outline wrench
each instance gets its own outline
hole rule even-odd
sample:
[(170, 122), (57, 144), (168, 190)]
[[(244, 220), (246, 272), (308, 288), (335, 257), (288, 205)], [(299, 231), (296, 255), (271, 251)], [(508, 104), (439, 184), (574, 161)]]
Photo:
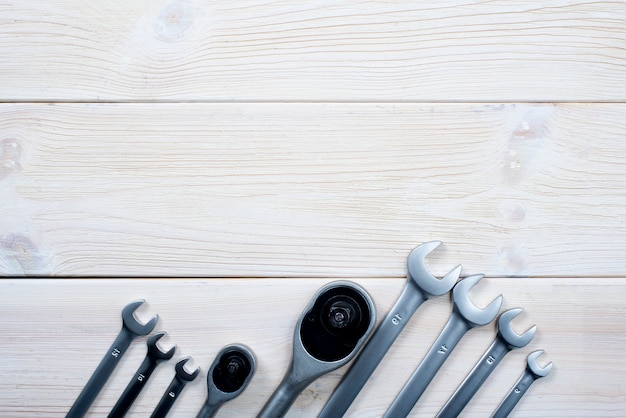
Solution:
[(143, 388), (145, 384), (159, 363), (172, 358), (176, 348), (175, 346), (165, 352), (160, 350), (157, 343), (165, 334), (165, 332), (160, 332), (147, 339), (147, 353), (145, 358), (123, 393), (108, 416), (108, 418), (120, 418), (124, 416)]
[(225, 347), (219, 352), (210, 369), (207, 375), (207, 385), (208, 393), (207, 398), (196, 418), (209, 418), (213, 417), (224, 403), (236, 397), (243, 392), (252, 378), (256, 367), (256, 360), (251, 350), (245, 346), (238, 344), (234, 344)]
[(541, 368), (537, 362), (537, 358), (545, 351), (541, 350), (537, 350), (528, 355), (527, 360), (527, 365), (525, 371), (515, 385), (503, 400), (492, 416), (492, 418), (506, 418), (529, 388), (532, 383), (537, 379), (548, 375), (552, 369), (552, 362)]
[(187, 382), (191, 382), (196, 378), (200, 371), (199, 367), (191, 373), (189, 373), (184, 369), (184, 365), (190, 360), (190, 357), (186, 357), (178, 361), (175, 367), (175, 371), (176, 373), (172, 381), (162, 397), (154, 412), (151, 414), (150, 418), (164, 418), (167, 414), (184, 388)]
[(432, 297), (444, 295), (450, 291), (459, 277), (461, 270), (460, 264), (454, 268), (441, 279), (437, 279), (427, 271), (424, 260), (426, 256), (436, 249), (442, 243), (439, 241), (431, 241), (418, 246), (409, 254), (407, 261), (407, 280), (403, 290), (397, 301), (383, 320), (334, 391), (317, 418), (334, 418), (343, 416), (389, 349), (401, 332), (411, 317), (423, 302)]
[(157, 314), (144, 325), (137, 321), (134, 315), (136, 309), (146, 301), (138, 300), (129, 304), (123, 309), (122, 314), (123, 325), (121, 330), (116, 339), (76, 400), (65, 418), (78, 418), (83, 416), (87, 411), (108, 379), (121, 358), (131, 344), (132, 340), (138, 336), (143, 336), (149, 334), (155, 326), (158, 320)]
[(488, 324), (498, 315), (502, 302), (502, 294), (493, 300), (485, 309), (478, 309), (469, 299), (469, 290), (482, 279), (483, 275), (469, 276), (457, 283), (452, 291), (453, 309), (448, 321), (422, 361), (384, 415), (385, 418), (391, 418), (406, 417), (410, 412), (440, 368), (466, 332), (475, 327)]
[(376, 312), (373, 300), (361, 286), (348, 281), (334, 281), (320, 288), (298, 319), (294, 332), (291, 361), (283, 378), (257, 416), (257, 418), (277, 418), (285, 416), (301, 392), (315, 380), (321, 376), (343, 366), (353, 359), (373, 331), (376, 320)]
[(534, 325), (522, 334), (518, 334), (512, 329), (511, 324), (512, 320), (524, 311), (522, 308), (516, 308), (505, 311), (498, 320), (498, 331), (496, 336), (490, 347), (486, 351), (465, 379), (440, 411), (436, 418), (457, 417), (502, 359), (509, 351), (526, 346), (532, 339), (537, 331)]

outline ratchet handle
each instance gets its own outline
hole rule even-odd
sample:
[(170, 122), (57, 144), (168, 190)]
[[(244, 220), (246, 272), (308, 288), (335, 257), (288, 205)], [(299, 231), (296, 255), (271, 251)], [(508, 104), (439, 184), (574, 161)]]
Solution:
[(222, 405), (222, 403), (214, 404), (209, 404), (207, 400), (203, 405), (201, 409), (197, 415), (196, 418), (213, 418), (216, 414), (219, 409)]
[(283, 380), (279, 386), (274, 392), (263, 408), (257, 416), (257, 418), (277, 418), (284, 417), (300, 393), (314, 379), (308, 379), (302, 382), (295, 382), (288, 374)]

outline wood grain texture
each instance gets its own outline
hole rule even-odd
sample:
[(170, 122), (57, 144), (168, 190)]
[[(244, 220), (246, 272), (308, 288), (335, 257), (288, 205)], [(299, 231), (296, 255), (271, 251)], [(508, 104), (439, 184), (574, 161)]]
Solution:
[[(159, 313), (158, 330), (168, 331), (162, 347), (178, 346), (174, 361), (188, 354), (203, 371), (197, 380), (188, 385), (172, 411), (172, 417), (194, 417), (206, 395), (206, 372), (220, 348), (235, 341), (252, 347), (258, 361), (258, 370), (248, 389), (239, 398), (225, 405), (219, 416), (254, 417), (276, 386), (287, 368), (295, 321), (317, 289), (329, 281), (325, 279), (175, 280), (45, 280), (0, 280), (0, 333), (3, 337), (0, 368), (0, 415), (16, 417), (61, 417), (69, 408), (121, 327), (120, 310), (133, 299), (145, 298), (148, 303), (137, 312), (141, 321)], [(476, 305), (483, 306), (501, 292), (505, 298), (503, 309), (520, 306), (526, 311), (513, 322), (518, 333), (536, 323), (538, 333), (529, 346), (509, 353), (466, 409), (466, 417), (483, 417), (493, 410), (524, 369), (526, 355), (537, 348), (546, 350), (540, 361), (555, 363), (551, 375), (536, 382), (515, 410), (514, 417), (619, 417), (626, 408), (623, 346), (626, 341), (625, 279), (572, 278), (510, 279), (484, 279), (470, 294)], [(380, 417), (424, 355), (450, 314), (450, 302), (445, 296), (428, 301), (418, 310), (350, 409), (346, 417)], [(434, 416), (494, 338), (495, 324), (471, 330), (461, 341), (414, 410), (412, 416)], [(135, 342), (92, 407), (91, 416), (105, 416), (145, 355), (145, 340)], [(317, 380), (303, 392), (287, 416), (291, 417), (315, 417), (345, 370), (341, 369)], [(173, 362), (160, 365), (128, 415), (136, 418), (150, 413), (173, 375)], [(380, 320), (400, 293), (405, 280), (358, 279), (376, 301)]]
[(626, 162), (626, 105), (540, 104), (494, 106), (477, 104), (390, 105), (376, 104), (131, 104), (90, 105), (4, 105), (0, 107), (0, 138), (3, 162), (0, 183), (0, 272), (4, 275), (311, 277), (404, 277), (406, 255), (416, 245), (436, 238), (447, 244), (433, 256), (443, 266), (438, 275), (460, 262), (467, 272), (494, 275), (624, 276), (625, 272)]
[(0, 3), (0, 99), (12, 101), (213, 101), (217, 100), (260, 101), (274, 100), (307, 101), (622, 101), (626, 99), (626, 4), (622, 1), (535, 0), (520, 2), (448, 0), (433, 3), (386, 1), (325, 1), (319, 2), (242, 0), (235, 3), (188, 0), (91, 1), (87, 4), (78, 0), (19, 0)]

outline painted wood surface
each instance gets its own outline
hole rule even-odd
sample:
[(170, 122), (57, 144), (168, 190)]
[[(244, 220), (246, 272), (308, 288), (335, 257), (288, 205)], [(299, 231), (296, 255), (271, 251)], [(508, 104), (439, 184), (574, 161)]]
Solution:
[[(486, 417), (517, 378), (531, 349), (546, 349), (543, 361), (554, 361), (554, 373), (534, 385), (513, 414), (517, 417), (618, 417), (626, 410), (625, 366), (626, 217), (626, 3), (622, 1), (531, 0), (518, 2), (446, 0), (438, 2), (364, 1), (257, 1), (141, 0), (131, 1), (22, 0), (0, 2), (0, 277), (0, 415), (10, 417), (63, 417), (119, 330), (121, 308), (134, 299), (146, 298), (138, 317), (160, 314), (159, 329), (169, 332), (163, 345), (178, 344), (178, 355), (191, 355), (204, 374), (184, 391), (171, 416), (193, 417), (205, 397), (204, 375), (220, 347), (237, 341), (251, 345), (259, 358), (259, 370), (249, 389), (217, 416), (253, 417), (277, 385), (287, 365), (295, 320), (318, 287), (339, 277), (358, 281), (371, 292), (382, 318), (403, 288), (407, 252), (422, 242), (439, 238), (445, 244), (427, 260), (429, 269), (439, 275), (462, 262), (464, 275), (483, 272), (489, 276), (471, 294), (482, 305), (502, 291), (506, 307), (522, 306), (527, 312), (514, 322), (518, 331), (537, 323), (540, 332), (528, 348), (510, 353), (467, 409), (465, 416)], [(349, 417), (380, 417), (438, 334), (451, 310), (446, 297), (427, 302), (418, 312), (348, 413)], [(496, 330), (492, 325), (470, 331), (431, 385), (411, 416), (434, 416), (490, 342)], [(105, 417), (146, 351), (142, 340), (133, 346), (89, 415)], [(318, 380), (301, 395), (288, 417), (316, 417), (345, 368)], [(130, 416), (148, 416), (172, 376), (172, 364), (159, 369)]]
[(407, 253), (418, 244), (438, 238), (447, 244), (438, 257), (446, 264), (462, 262), (469, 273), (518, 276), (572, 275), (610, 276), (625, 275), (626, 162), (626, 107), (620, 104), (516, 104), (496, 106), (479, 104), (104, 104), (10, 105), (0, 106), (0, 135), (3, 145), (4, 173), (0, 181), (2, 224), (0, 271), (6, 275), (33, 275), (273, 277), (286, 276), (402, 277)]
[[(128, 416), (148, 416), (173, 376), (173, 363), (188, 354), (203, 371), (197, 380), (188, 385), (172, 411), (172, 416), (184, 417), (195, 416), (206, 396), (206, 372), (220, 348), (234, 342), (245, 343), (255, 352), (259, 368), (248, 389), (240, 397), (224, 406), (218, 416), (255, 416), (275, 388), (287, 367), (296, 320), (315, 292), (329, 279), (291, 279), (185, 280), (181, 279), (87, 280), (0, 280), (0, 301), (4, 312), (0, 327), (3, 342), (0, 352), (4, 361), (0, 363), (0, 415), (16, 417), (61, 417), (69, 408), (121, 328), (120, 310), (131, 301), (142, 298), (148, 302), (138, 310), (137, 317), (144, 322), (156, 313), (161, 317), (156, 329), (168, 332), (161, 347), (178, 346), (174, 360), (158, 367)], [(537, 349), (546, 349), (540, 363), (554, 362), (553, 373), (534, 384), (515, 410), (514, 417), (620, 417), (626, 408), (624, 372), (626, 361), (623, 352), (626, 280), (589, 278), (485, 279), (471, 291), (471, 299), (481, 307), (501, 293), (504, 297), (503, 309), (521, 306), (526, 311), (513, 321), (516, 332), (522, 332), (534, 323), (538, 327), (536, 338), (526, 347), (509, 353), (469, 405), (464, 417), (485, 417), (492, 411), (523, 371), (527, 354)], [(347, 417), (378, 417), (382, 415), (435, 339), (452, 309), (447, 296), (429, 300), (418, 310), (348, 412)], [(412, 416), (434, 416), (494, 338), (496, 328), (493, 324), (471, 330), (461, 341), (413, 411)], [(106, 416), (145, 355), (145, 340), (137, 340), (123, 359), (93, 407), (91, 416)], [(314, 417), (320, 411), (345, 368), (320, 378), (301, 394), (288, 417)], [(369, 291), (377, 306), (379, 319), (387, 312), (405, 284), (403, 279), (362, 279), (356, 281)]]
[(0, 38), (2, 45), (0, 88), (4, 100), (37, 101), (156, 101), (205, 100), (390, 101), (623, 101), (626, 97), (626, 35), (626, 4), (622, 1), (531, 0), (519, 2), (450, 0), (434, 2), (372, 1), (351, 0), (314, 2), (241, 0), (236, 2), (189, 0), (90, 1), (87, 5), (80, 0), (6, 1), (0, 7)]

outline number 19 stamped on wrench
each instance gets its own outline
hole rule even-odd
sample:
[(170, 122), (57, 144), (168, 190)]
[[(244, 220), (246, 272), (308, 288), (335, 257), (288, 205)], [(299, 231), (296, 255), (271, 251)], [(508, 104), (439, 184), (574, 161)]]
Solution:
[(460, 264), (454, 268), (441, 279), (435, 277), (427, 271), (425, 264), (425, 257), (437, 248), (442, 242), (433, 240), (417, 247), (409, 254), (407, 262), (408, 274), (405, 286), (399, 298), (374, 333), (341, 381), (322, 410), (318, 418), (334, 418), (343, 416), (400, 333), (416, 310), (429, 298), (446, 294), (451, 290), (459, 277), (461, 270)]
[(419, 399), (449, 355), (467, 331), (474, 327), (486, 325), (496, 318), (502, 303), (502, 295), (498, 296), (484, 309), (477, 308), (469, 299), (469, 290), (483, 278), (482, 274), (467, 277), (456, 284), (452, 292), (453, 308), (450, 318), (422, 361), (405, 385), (385, 414), (383, 418), (393, 418), (406, 417)]

